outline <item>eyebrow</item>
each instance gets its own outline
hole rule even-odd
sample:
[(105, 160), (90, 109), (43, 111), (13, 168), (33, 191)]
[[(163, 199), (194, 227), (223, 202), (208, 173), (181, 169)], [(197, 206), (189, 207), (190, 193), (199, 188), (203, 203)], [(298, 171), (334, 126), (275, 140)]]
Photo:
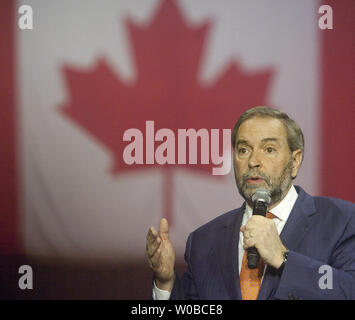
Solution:
[(236, 141), (236, 145), (243, 144), (244, 144), (248, 145), (248, 141), (246, 140), (240, 139)]
[[(266, 138), (262, 139), (262, 143), (271, 142), (277, 142), (278, 144), (279, 140), (278, 138), (270, 137), (268, 138)], [(248, 141), (243, 139), (239, 139), (238, 141), (237, 139), (236, 146), (240, 144), (244, 144), (249, 145)]]
[(269, 141), (274, 142), (279, 142), (279, 139), (277, 138), (272, 137), (263, 139), (262, 140), (263, 143), (267, 142), (271, 142)]

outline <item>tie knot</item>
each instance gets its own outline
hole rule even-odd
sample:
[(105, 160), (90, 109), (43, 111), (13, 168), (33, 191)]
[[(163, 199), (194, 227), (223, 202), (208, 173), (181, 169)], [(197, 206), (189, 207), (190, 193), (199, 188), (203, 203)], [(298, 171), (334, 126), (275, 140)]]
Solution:
[(271, 219), (275, 218), (276, 216), (270, 212), (267, 212), (266, 214), (266, 218)]

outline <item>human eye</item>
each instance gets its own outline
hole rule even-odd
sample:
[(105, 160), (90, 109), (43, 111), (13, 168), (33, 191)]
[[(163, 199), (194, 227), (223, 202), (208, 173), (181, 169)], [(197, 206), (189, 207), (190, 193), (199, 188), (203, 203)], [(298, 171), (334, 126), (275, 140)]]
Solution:
[(267, 147), (265, 148), (267, 149), (265, 149), (267, 153), (271, 154), (275, 152), (277, 150), (273, 147), (269, 146)]
[(242, 154), (240, 155), (246, 154), (248, 150), (244, 147), (240, 147), (239, 149), (238, 147), (238, 154)]
[(245, 146), (239, 146), (236, 151), (236, 154), (238, 158), (242, 159), (247, 158), (250, 152), (249, 148)]

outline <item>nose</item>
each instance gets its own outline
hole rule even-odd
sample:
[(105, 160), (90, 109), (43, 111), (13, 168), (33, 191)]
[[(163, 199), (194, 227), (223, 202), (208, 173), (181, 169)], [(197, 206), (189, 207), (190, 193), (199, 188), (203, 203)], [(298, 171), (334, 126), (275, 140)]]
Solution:
[(259, 168), (261, 167), (261, 163), (260, 158), (257, 152), (255, 150), (251, 152), (248, 162), (248, 167), (251, 168)]

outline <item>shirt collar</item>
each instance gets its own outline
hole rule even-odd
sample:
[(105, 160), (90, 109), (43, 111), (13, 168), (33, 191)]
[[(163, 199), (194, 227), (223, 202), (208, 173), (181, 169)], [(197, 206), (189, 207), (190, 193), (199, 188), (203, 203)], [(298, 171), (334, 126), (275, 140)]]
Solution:
[[(275, 215), (278, 219), (282, 221), (286, 221), (297, 199), (298, 195), (297, 191), (296, 190), (293, 185), (292, 185), (290, 189), (286, 195), (283, 199), (277, 206), (270, 210), (268, 211)], [(245, 213), (249, 216), (253, 215), (252, 214), (252, 209), (247, 203), (246, 206)]]

